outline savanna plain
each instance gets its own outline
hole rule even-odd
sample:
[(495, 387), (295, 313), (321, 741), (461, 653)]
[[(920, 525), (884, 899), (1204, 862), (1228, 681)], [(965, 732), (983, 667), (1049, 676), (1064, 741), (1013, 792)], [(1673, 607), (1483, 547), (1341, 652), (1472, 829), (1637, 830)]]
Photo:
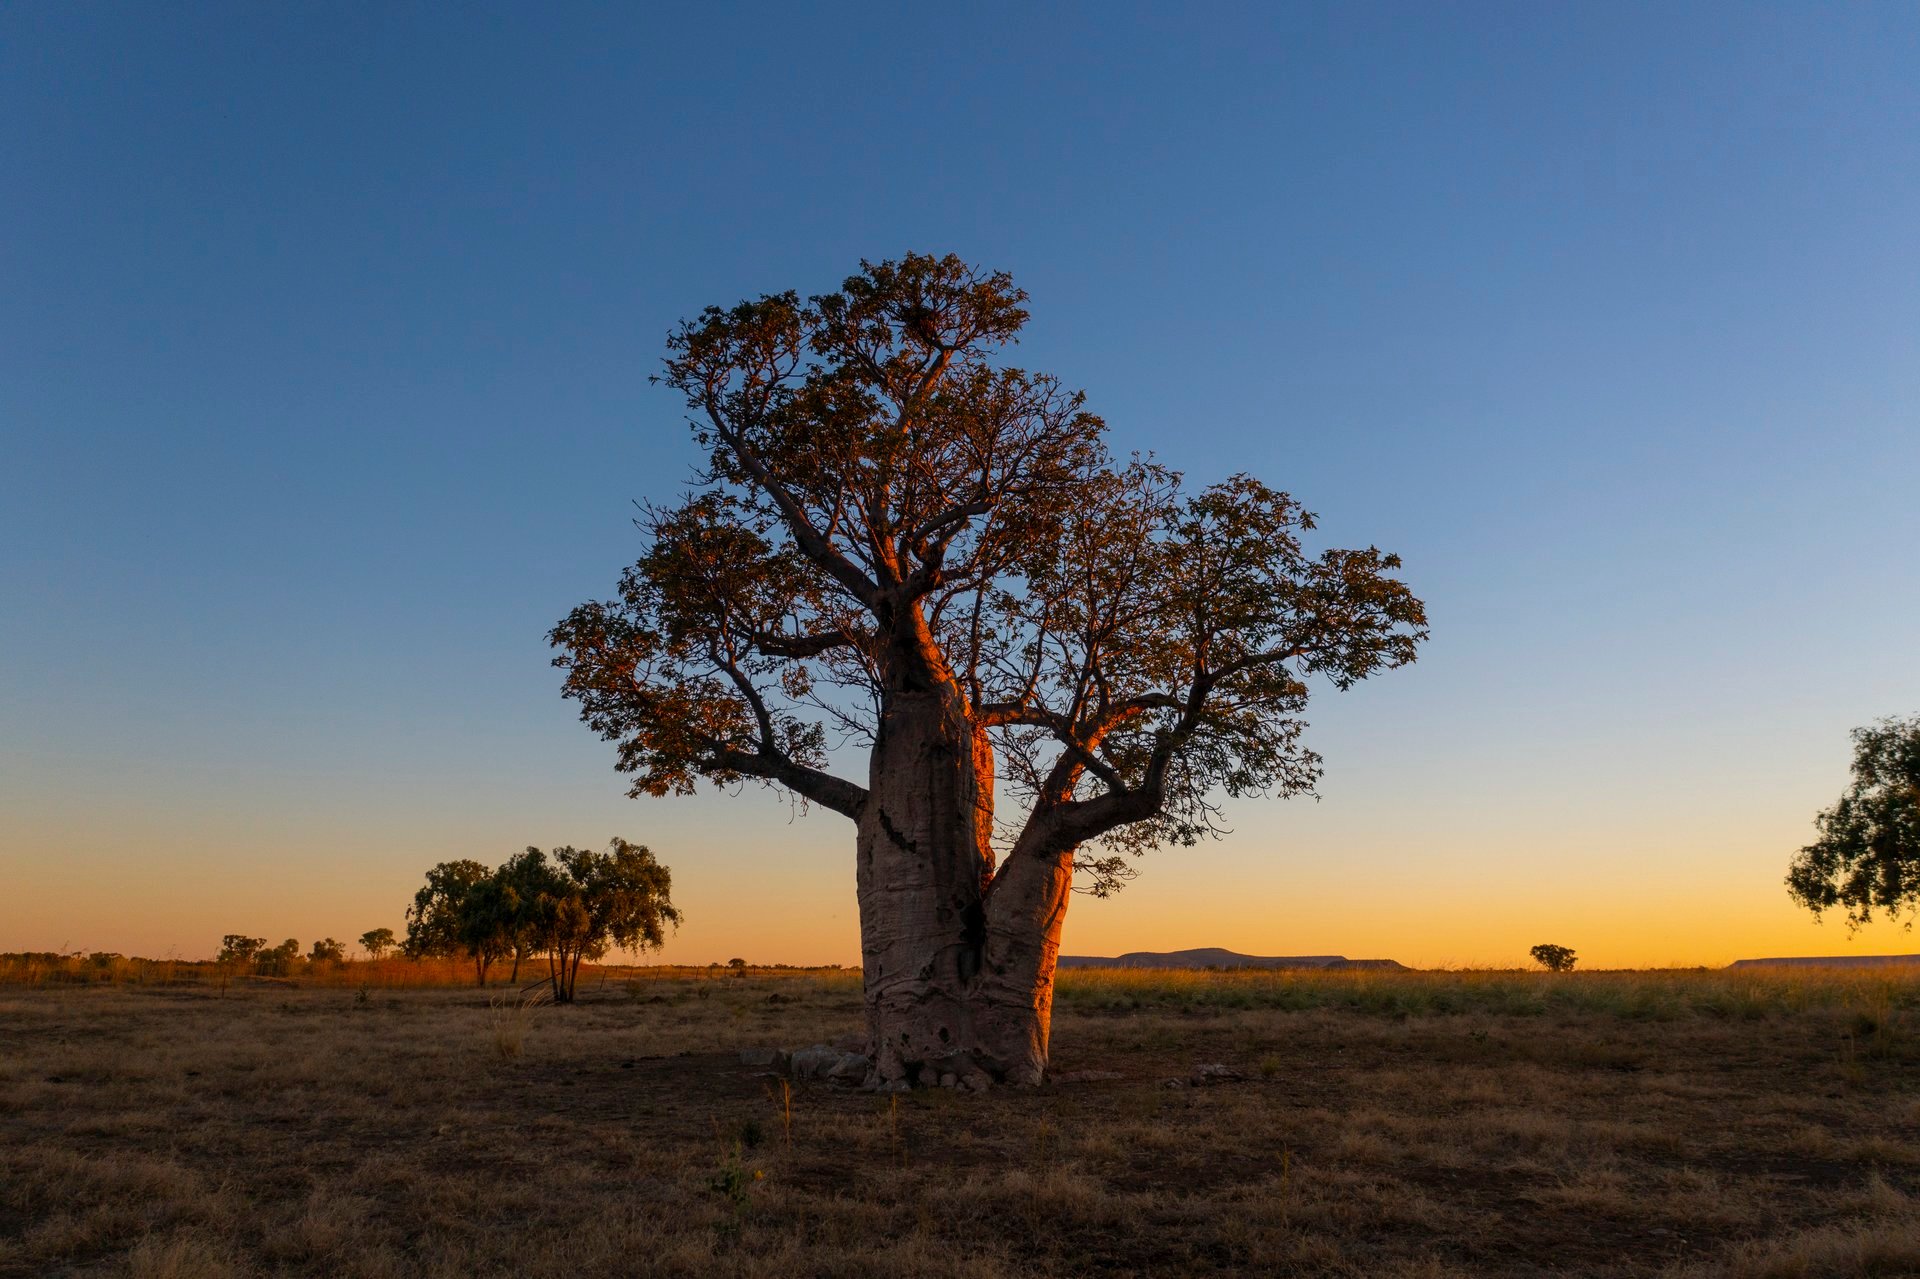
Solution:
[(0, 1274), (21, 1275), (243, 1276), (918, 1275), (997, 1277), (1102, 1274), (1842, 1276), (1920, 1274), (1920, 972), (1799, 970), (1540, 973), (1068, 971), (1060, 976), (1054, 1030), (1055, 1083), (1042, 1088), (873, 1094), (823, 1081), (790, 1082), (742, 1062), (742, 1050), (830, 1042), (862, 1030), (857, 972), (647, 968), (590, 972), (573, 1007), (548, 1006), (520, 988), (408, 984), (392, 966), (343, 964), (325, 981), (224, 980), (131, 967), (82, 982), (74, 972), (12, 972), (0, 993)]

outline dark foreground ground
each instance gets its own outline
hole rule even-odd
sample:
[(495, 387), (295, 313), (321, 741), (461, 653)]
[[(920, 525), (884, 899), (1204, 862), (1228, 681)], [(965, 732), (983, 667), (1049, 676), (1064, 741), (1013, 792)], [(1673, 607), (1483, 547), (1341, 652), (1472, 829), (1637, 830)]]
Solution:
[[(808, 1082), (791, 1091), (737, 1063), (741, 1047), (804, 1044), (858, 1030), (857, 975), (686, 976), (599, 983), (572, 1009), (521, 1006), (500, 992), (235, 986), (227, 991), (126, 986), (0, 989), (0, 1274), (416, 1276), (1289, 1274), (1353, 1275), (1920, 1275), (1920, 1058), (1906, 1025), (1920, 988), (1909, 974), (1317, 975), (1310, 974), (1071, 973), (1056, 1023), (1056, 1068), (1122, 1075), (1030, 1091), (873, 1096)], [(1169, 1088), (1164, 1082), (1217, 1062), (1244, 1075), (1239, 1082)]]

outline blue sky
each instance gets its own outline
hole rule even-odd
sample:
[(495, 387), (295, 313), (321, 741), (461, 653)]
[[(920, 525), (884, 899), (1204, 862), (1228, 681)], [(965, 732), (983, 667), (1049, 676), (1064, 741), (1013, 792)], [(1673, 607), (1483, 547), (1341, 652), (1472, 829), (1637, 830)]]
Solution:
[(205, 954), (224, 931), (343, 936), (392, 923), (429, 862), (626, 834), (669, 861), (689, 920), (669, 957), (854, 960), (849, 829), (758, 794), (636, 803), (557, 691), (543, 632), (637, 554), (630, 502), (669, 496), (695, 459), (673, 395), (645, 383), (677, 318), (766, 289), (826, 290), (863, 258), (942, 250), (1014, 272), (1035, 315), (1018, 359), (1086, 388), (1121, 448), (1150, 449), (1202, 480), (1246, 468), (1320, 511), (1326, 538), (1398, 549), (1435, 622), (1422, 663), (1316, 707), (1314, 739), (1330, 765), (1321, 802), (1234, 804), (1229, 841), (1155, 855), (1119, 900), (1075, 905), (1069, 950), (1218, 945), (1258, 951), (1390, 953), (1413, 962), (1517, 962), (1542, 929), (1600, 962), (1721, 961), (1747, 952), (1920, 949), (1895, 929), (1814, 928), (1787, 905), (1779, 877), (1844, 779), (1848, 727), (1920, 707), (1920, 75), (1920, 14), (1908, 6), (1209, 6), (931, 12), (764, 6), (668, 16), (631, 6), (120, 6), (12, 6), (0, 21), (0, 787), (0, 945)]

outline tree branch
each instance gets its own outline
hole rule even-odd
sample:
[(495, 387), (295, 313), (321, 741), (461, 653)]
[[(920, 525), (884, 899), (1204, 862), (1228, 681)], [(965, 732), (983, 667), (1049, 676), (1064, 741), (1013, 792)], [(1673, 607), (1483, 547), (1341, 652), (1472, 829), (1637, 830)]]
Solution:
[(705, 398), (706, 412), (719, 436), (747, 472), (776, 505), (802, 553), (843, 585), (861, 602), (871, 608), (877, 605), (880, 593), (878, 586), (820, 534), (798, 502), (774, 476), (770, 468), (745, 441), (743, 434), (727, 421), (712, 391)]
[(851, 636), (839, 632), (821, 634), (789, 636), (771, 632), (759, 632), (749, 636), (748, 641), (756, 651), (768, 656), (798, 659), (813, 657), (841, 647), (853, 647), (855, 642)]
[(719, 769), (779, 782), (808, 800), (858, 821), (869, 797), (866, 789), (831, 774), (796, 763), (784, 755), (766, 750), (754, 753), (722, 748), (715, 752), (712, 763)]

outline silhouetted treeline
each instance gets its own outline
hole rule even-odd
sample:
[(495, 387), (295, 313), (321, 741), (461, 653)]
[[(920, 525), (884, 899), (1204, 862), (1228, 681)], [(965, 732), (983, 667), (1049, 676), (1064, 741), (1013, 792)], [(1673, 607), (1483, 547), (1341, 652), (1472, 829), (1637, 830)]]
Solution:
[[(0, 952), (0, 986), (43, 985), (83, 986), (90, 985), (168, 986), (219, 989), (284, 986), (393, 989), (472, 985), (472, 965), (463, 957), (348, 959), (335, 963), (304, 962), (281, 973), (254, 964), (240, 965), (213, 960), (153, 959), (106, 952), (41, 952)], [(596, 982), (643, 980), (655, 976), (716, 977), (731, 971), (701, 966), (586, 964), (579, 974)], [(788, 967), (767, 965), (768, 970)]]

